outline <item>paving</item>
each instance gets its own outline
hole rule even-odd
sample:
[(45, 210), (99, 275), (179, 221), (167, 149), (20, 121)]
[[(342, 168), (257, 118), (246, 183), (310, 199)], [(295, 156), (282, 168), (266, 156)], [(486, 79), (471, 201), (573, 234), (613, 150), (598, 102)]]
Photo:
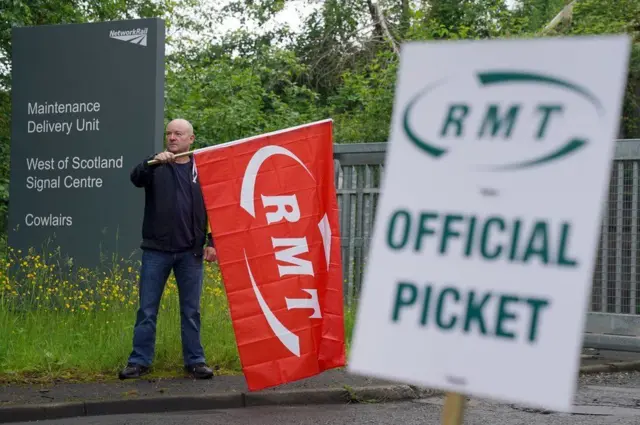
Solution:
[[(188, 396), (200, 396), (224, 394), (230, 395), (247, 396), (249, 392), (243, 376), (216, 376), (209, 380), (196, 380), (189, 378), (143, 378), (135, 380), (98, 382), (92, 383), (61, 383), (45, 385), (12, 385), (0, 387), (0, 406), (85, 401), (116, 400), (131, 400), (150, 397)], [(354, 387), (389, 386), (391, 382), (353, 375), (341, 369), (329, 371), (314, 377), (273, 388), (250, 393), (256, 397), (285, 392), (325, 389), (343, 389), (347, 391)]]
[[(241, 409), (235, 408), (207, 409), (195, 411), (182, 411), (107, 415), (47, 420), (37, 422), (44, 425), (241, 425), (258, 423), (262, 425), (386, 425), (391, 424), (414, 425), (439, 425), (442, 411), (443, 397), (439, 395), (404, 401), (393, 401), (385, 403), (346, 403), (327, 405), (296, 405), (264, 406)], [(580, 376), (574, 407), (571, 413), (551, 412), (512, 404), (474, 398), (468, 401), (465, 410), (464, 424), (516, 425), (637, 425), (640, 421), (640, 407), (638, 400), (640, 389), (640, 371), (590, 374)]]
[[(217, 376), (210, 380), (199, 381), (187, 378), (153, 378), (124, 381), (112, 381), (85, 383), (53, 383), (45, 385), (7, 385), (0, 387), (0, 423), (102, 415), (239, 408), (255, 406), (317, 404), (360, 402), (392, 402), (421, 399), (435, 395), (440, 392), (410, 386), (400, 383), (353, 375), (342, 369), (337, 369), (303, 380), (256, 392), (249, 392), (243, 376)], [(610, 372), (629, 370), (640, 370), (640, 353), (630, 353), (585, 351), (581, 359), (581, 365), (583, 373), (605, 376)]]

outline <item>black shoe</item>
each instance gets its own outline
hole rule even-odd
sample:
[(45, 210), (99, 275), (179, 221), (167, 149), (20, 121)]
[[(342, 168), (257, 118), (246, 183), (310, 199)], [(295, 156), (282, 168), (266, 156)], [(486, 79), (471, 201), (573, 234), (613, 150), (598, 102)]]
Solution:
[(140, 364), (129, 363), (119, 374), (119, 378), (122, 380), (127, 379), (138, 378), (149, 373), (150, 368), (145, 366), (139, 365)]
[(213, 377), (213, 370), (204, 363), (198, 363), (193, 365), (186, 367), (187, 372), (192, 375), (196, 379), (209, 379)]

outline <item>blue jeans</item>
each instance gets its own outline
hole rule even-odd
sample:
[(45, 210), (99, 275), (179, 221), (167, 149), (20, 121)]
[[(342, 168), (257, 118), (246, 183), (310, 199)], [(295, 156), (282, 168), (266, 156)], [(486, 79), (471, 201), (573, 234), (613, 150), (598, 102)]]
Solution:
[(134, 329), (133, 342), (133, 348), (128, 362), (150, 367), (155, 354), (156, 330), (157, 317), (164, 288), (171, 271), (173, 269), (178, 289), (181, 318), (181, 333), (183, 357), (185, 366), (206, 362), (200, 336), (200, 301), (202, 292), (203, 272), (203, 256), (191, 252), (173, 253), (150, 250), (143, 250), (139, 286), (139, 305)]

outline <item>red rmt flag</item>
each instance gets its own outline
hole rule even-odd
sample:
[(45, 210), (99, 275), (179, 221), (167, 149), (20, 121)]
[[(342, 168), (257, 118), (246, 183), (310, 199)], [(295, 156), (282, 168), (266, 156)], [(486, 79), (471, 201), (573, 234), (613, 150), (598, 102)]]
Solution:
[(227, 296), (242, 367), (249, 390), (254, 391), (314, 376), (326, 370), (345, 366), (345, 344), (342, 273), (337, 199), (334, 184), (332, 120), (325, 120), (195, 151), (194, 158), (207, 209)]

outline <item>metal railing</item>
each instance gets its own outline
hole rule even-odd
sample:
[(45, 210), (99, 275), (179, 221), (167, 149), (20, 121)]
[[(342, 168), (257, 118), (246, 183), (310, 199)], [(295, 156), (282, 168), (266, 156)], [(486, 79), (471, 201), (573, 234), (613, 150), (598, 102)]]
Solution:
[[(640, 233), (640, 139), (623, 139), (616, 141), (615, 153), (608, 194), (603, 207), (602, 228), (593, 278), (592, 293), (584, 341), (585, 347), (634, 351), (640, 352)], [(341, 246), (344, 270), (344, 287), (347, 305), (354, 305), (358, 298), (368, 254), (381, 181), (383, 175), (386, 143), (363, 143), (359, 144), (334, 144), (335, 179), (340, 213)]]

